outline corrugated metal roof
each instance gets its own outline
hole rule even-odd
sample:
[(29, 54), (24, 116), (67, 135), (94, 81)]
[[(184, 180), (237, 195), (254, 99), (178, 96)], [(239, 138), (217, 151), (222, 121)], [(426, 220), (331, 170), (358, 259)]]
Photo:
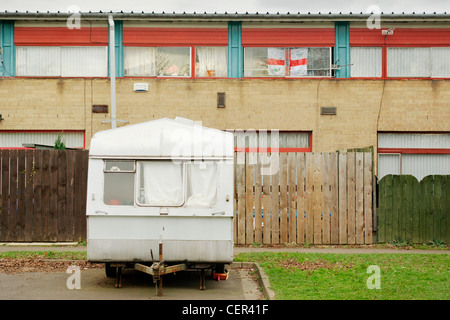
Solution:
[[(194, 12), (190, 13), (184, 12), (143, 12), (131, 11), (127, 12), (121, 11), (101, 11), (95, 12), (89, 11), (80, 13), (82, 17), (88, 19), (106, 19), (110, 15), (119, 20), (144, 20), (148, 19), (155, 20), (213, 20), (211, 21), (226, 20), (261, 21), (266, 20), (297, 21), (301, 20), (304, 21), (312, 20), (319, 21), (323, 20), (348, 21), (361, 21), (370, 17), (371, 13), (356, 12), (340, 13), (326, 12), (300, 12), (272, 13), (268, 12), (264, 13), (257, 12), (253, 13), (225, 12), (220, 13)], [(450, 20), (450, 13), (444, 12), (441, 13), (437, 12), (428, 13), (424, 12), (419, 13), (413, 12), (408, 13), (402, 12), (393, 12), (387, 13), (381, 12), (381, 18), (387, 20), (410, 21), (419, 20), (434, 21), (436, 20), (441, 21)], [(54, 20), (65, 19), (74, 13), (62, 12), (58, 11), (54, 12), (47, 11), (42, 13), (38, 11), (34, 12), (27, 11), (23, 12), (17, 11), (6, 11), (0, 12), (0, 19), (21, 19), (19, 20), (35, 19)]]

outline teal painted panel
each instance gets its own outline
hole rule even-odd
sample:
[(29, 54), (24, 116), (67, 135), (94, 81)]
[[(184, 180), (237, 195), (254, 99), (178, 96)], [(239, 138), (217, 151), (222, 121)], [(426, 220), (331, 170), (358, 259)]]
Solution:
[[(114, 21), (114, 25), (115, 57), (115, 65), (116, 77), (123, 77), (124, 75), (124, 57), (123, 34), (123, 22), (121, 21)], [(109, 52), (109, 44), (108, 47), (108, 76), (110, 76)], [(108, 28), (108, 33), (109, 31), (109, 26)], [(108, 35), (108, 40), (109, 38), (109, 33)]]
[(14, 34), (14, 22), (8, 21), (0, 21), (0, 46), (2, 49), (2, 53), (0, 56), (2, 62), (0, 64), (0, 77), (15, 77), (15, 63), (16, 59), (15, 55)]
[(349, 32), (349, 22), (335, 22), (335, 56), (334, 61), (335, 65), (341, 65), (344, 67), (341, 67), (335, 71), (335, 78), (350, 78), (350, 55)]
[(243, 58), (242, 35), (242, 23), (237, 21), (232, 21), (234, 22), (229, 22), (228, 27), (228, 78), (243, 78)]

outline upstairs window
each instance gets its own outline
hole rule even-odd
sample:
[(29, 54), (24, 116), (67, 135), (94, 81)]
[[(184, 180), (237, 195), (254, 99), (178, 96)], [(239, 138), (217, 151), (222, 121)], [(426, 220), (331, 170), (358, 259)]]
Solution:
[(419, 47), (415, 48), (409, 47), (389, 47), (387, 50), (387, 77), (450, 77), (450, 47)]
[(147, 76), (170, 77), (189, 77), (191, 74), (191, 47), (125, 47), (125, 76)]
[(106, 77), (108, 74), (107, 62), (108, 64), (107, 47), (99, 46), (84, 46), (80, 47), (54, 46), (16, 46), (16, 72), (17, 76), (67, 77)]
[(196, 55), (195, 66), (195, 73), (196, 77), (227, 77), (227, 47), (196, 47), (195, 50)]
[(350, 51), (351, 59), (351, 77), (382, 77), (382, 47), (351, 47)]
[(331, 48), (318, 48), (314, 47), (306, 48), (282, 48), (260, 47), (246, 47), (244, 50), (244, 77), (331, 77)]

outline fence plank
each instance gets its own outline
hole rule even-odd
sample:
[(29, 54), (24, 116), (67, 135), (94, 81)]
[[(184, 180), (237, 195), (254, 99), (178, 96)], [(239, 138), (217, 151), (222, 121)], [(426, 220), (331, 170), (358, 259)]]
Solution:
[(42, 182), (42, 158), (43, 152), (35, 152), (34, 157), (34, 171), (35, 173), (33, 178), (34, 190), (34, 197), (33, 202), (34, 200), (33, 220), (32, 225), (33, 223), (33, 230), (32, 241), (39, 241), (43, 239), (42, 234), (42, 220), (43, 222), (42, 215), (43, 215), (42, 210), (41, 204)]
[(288, 208), (287, 189), (287, 153), (280, 153), (280, 243), (288, 243), (288, 237), (287, 212)]
[(297, 243), (302, 244), (305, 242), (305, 203), (306, 199), (305, 188), (305, 158), (304, 153), (298, 153), (297, 156)]
[(322, 244), (322, 231), (323, 227), (322, 214), (322, 169), (322, 153), (314, 153), (313, 185), (314, 195), (313, 201), (314, 218), (314, 237), (313, 239), (315, 244)]
[(43, 241), (49, 241), (49, 228), (50, 194), (50, 150), (43, 150), (42, 169), (42, 202), (41, 200), (42, 208), (42, 237)]
[(1, 241), (5, 241), (5, 242), (9, 241), (9, 226), (10, 218), (9, 220), (10, 206), (10, 198), (9, 189), (10, 181), (9, 177), (10, 173), (9, 171), (10, 167), (9, 162), (10, 164), (10, 154), (9, 150), (1, 150), (1, 157), (2, 163), (1, 167), (2, 193), (1, 219), (0, 224), (1, 222), (0, 229), (0, 237)]
[(305, 208), (306, 216), (306, 231), (305, 238), (306, 242), (311, 244), (314, 243), (314, 226), (313, 203), (313, 156), (310, 152), (305, 154), (306, 170), (306, 178), (305, 176), (306, 184), (306, 210)]
[(57, 223), (58, 227), (57, 231), (57, 241), (65, 241), (67, 237), (67, 232), (65, 223), (67, 218), (66, 211), (66, 190), (67, 178), (66, 151), (58, 150), (57, 153), (57, 164), (58, 168), (57, 173)]
[(373, 244), (373, 203), (372, 199), (373, 195), (373, 189), (372, 185), (373, 181), (373, 175), (372, 168), (373, 170), (372, 157), (372, 153), (365, 153), (364, 156), (364, 219), (365, 235), (364, 244)]
[[(264, 173), (262, 176), (263, 182), (263, 200), (262, 204), (263, 208), (263, 244), (271, 244), (271, 192), (270, 188), (271, 184), (270, 166), (270, 161), (267, 165), (264, 161), (265, 164)], [(268, 157), (265, 154), (264, 157)]]
[(25, 241), (25, 215), (26, 211), (25, 200), (25, 150), (21, 149), (22, 150), (18, 150), (17, 165), (18, 163), (17, 172), (17, 202), (16, 239), (18, 241)]
[(81, 173), (82, 179), (81, 192), (80, 199), (84, 199), (85, 200), (80, 200), (81, 202), (80, 223), (81, 221), (81, 235), (79, 238), (83, 239), (87, 239), (87, 230), (86, 207), (86, 200), (87, 190), (88, 166), (89, 154), (88, 150), (81, 150), (82, 169)]
[(245, 244), (245, 213), (246, 209), (245, 194), (245, 153), (239, 152), (236, 158), (237, 163), (236, 166), (237, 195), (237, 244)]
[(280, 185), (279, 179), (280, 173), (280, 153), (272, 153), (271, 158), (272, 156), (272, 167), (273, 171), (272, 180), (272, 195), (271, 199), (272, 207), (272, 225), (271, 223), (272, 231), (272, 244), (280, 244), (280, 228), (279, 221), (280, 199), (280, 195), (279, 193), (280, 189), (279, 185)]
[(253, 162), (253, 153), (246, 153), (246, 202), (245, 225), (246, 225), (245, 242), (247, 244), (253, 244), (254, 240), (253, 221), (253, 196), (254, 198), (253, 189), (253, 166), (251, 162)]
[(49, 241), (57, 241), (58, 219), (58, 212), (57, 214), (58, 206), (58, 150), (50, 150), (50, 194), (49, 217)]
[(33, 151), (27, 150), (25, 153), (25, 189), (26, 194), (25, 201), (26, 210), (25, 213), (25, 219), (24, 240), (28, 242), (32, 241), (33, 237), (33, 222), (34, 210), (33, 206), (34, 198), (33, 191), (34, 193), (34, 176), (35, 172), (34, 161), (34, 156)]
[(450, 212), (450, 175), (446, 175), (444, 184), (442, 188), (443, 188), (442, 194), (443, 194), (442, 198), (443, 206), (443, 213), (444, 221), (442, 225), (443, 227), (443, 231), (445, 236), (443, 240), (447, 242), (448, 244), (450, 241), (450, 217), (448, 213)]
[(339, 244), (339, 227), (338, 204), (338, 160), (337, 153), (330, 153), (330, 193), (331, 209), (330, 207), (331, 213), (330, 221), (331, 227), (330, 234), (331, 240), (330, 238), (332, 244)]
[(355, 162), (356, 170), (355, 181), (355, 231), (356, 243), (361, 244), (365, 243), (364, 242), (364, 183), (363, 177), (364, 167), (364, 153), (359, 152), (355, 154)]
[(297, 184), (296, 177), (296, 153), (287, 153), (287, 161), (288, 183), (288, 227), (289, 225), (288, 233), (289, 231), (288, 240), (289, 243), (296, 243), (297, 241), (296, 237), (297, 231), (296, 233), (297, 225), (297, 210), (296, 206), (297, 198), (296, 188)]
[(347, 204), (348, 216), (348, 244), (355, 244), (356, 237), (355, 234), (356, 205), (355, 188), (355, 152), (349, 152), (347, 159), (347, 175), (348, 183), (347, 181), (348, 191), (347, 200), (348, 206)]
[(10, 205), (9, 222), (9, 236), (10, 240), (13, 239), (17, 239), (16, 227), (17, 225), (17, 214), (18, 209), (17, 202), (17, 177), (18, 179), (17, 172), (17, 159), (18, 157), (17, 150), (11, 150), (10, 153), (10, 191), (9, 189), (10, 195)]
[(339, 244), (347, 244), (348, 240), (348, 234), (347, 229), (348, 225), (347, 218), (347, 153), (345, 152), (343, 153), (339, 153), (338, 157), (339, 165), (338, 169), (339, 171), (339, 185), (338, 189), (339, 209)]
[(262, 243), (262, 185), (261, 170), (260, 172), (261, 167), (260, 163), (261, 159), (261, 153), (255, 153), (256, 161), (254, 165), (254, 171), (255, 183), (254, 181), (255, 189), (255, 194), (254, 198), (255, 204), (254, 203), (255, 209), (254, 213), (255, 217), (255, 229), (254, 242), (259, 244)]
[(66, 150), (66, 163), (67, 167), (66, 172), (66, 190), (65, 213), (66, 213), (65, 218), (65, 226), (66, 234), (65, 241), (73, 241), (74, 239), (73, 224), (74, 226), (74, 176), (75, 172), (74, 168), (75, 154), (75, 150)]
[(323, 153), (322, 156), (322, 220), (323, 224), (322, 237), (323, 237), (322, 242), (324, 244), (330, 244), (330, 231), (331, 233), (330, 226), (331, 203), (330, 180), (330, 153)]

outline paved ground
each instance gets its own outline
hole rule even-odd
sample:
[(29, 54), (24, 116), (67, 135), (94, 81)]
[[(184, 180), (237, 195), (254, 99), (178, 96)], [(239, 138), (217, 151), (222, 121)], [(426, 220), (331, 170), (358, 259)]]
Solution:
[[(248, 266), (234, 266), (229, 268), (229, 275), (228, 280), (216, 281), (207, 276), (206, 290), (199, 290), (200, 276), (199, 271), (185, 271), (163, 276), (163, 296), (157, 296), (152, 276), (132, 269), (126, 269), (122, 275), (122, 288), (115, 288), (115, 278), (106, 278), (104, 268), (89, 268), (80, 270), (80, 277), (81, 289), (68, 289), (67, 282), (71, 275), (63, 271), (41, 272), (28, 272), (9, 274), (0, 272), (0, 300), (133, 300), (260, 300), (264, 298), (254, 274), (254, 270)], [(13, 251), (86, 251), (86, 247), (82, 246), (6, 245), (0, 245), (0, 252)]]

